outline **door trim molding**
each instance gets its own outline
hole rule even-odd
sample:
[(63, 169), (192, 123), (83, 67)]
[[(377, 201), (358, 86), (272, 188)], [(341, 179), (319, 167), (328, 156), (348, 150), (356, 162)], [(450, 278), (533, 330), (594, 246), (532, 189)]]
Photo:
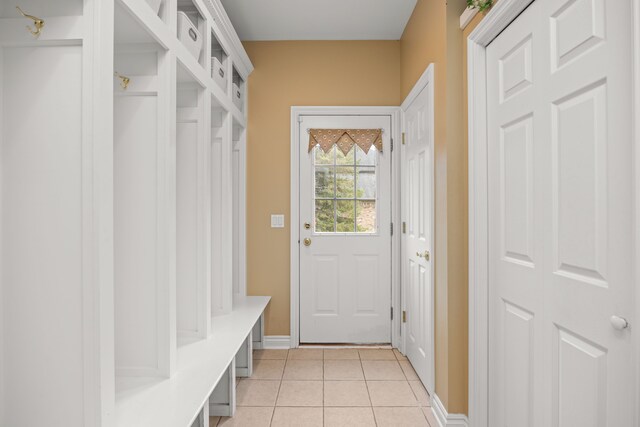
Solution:
[[(468, 89), (469, 137), (468, 141), (469, 169), (469, 385), (468, 389), (469, 425), (475, 427), (488, 427), (488, 221), (488, 185), (487, 146), (488, 142), (486, 105), (487, 97), (486, 48), (533, 0), (501, 0), (490, 11), (469, 36), (467, 41), (468, 53)], [(635, 210), (634, 214), (636, 234), (636, 267), (640, 265), (640, 216), (640, 0), (631, 0), (633, 9), (634, 43), (634, 70), (633, 77), (635, 129), (634, 134)], [(635, 357), (636, 363), (636, 396), (640, 395), (640, 332), (635, 330), (636, 346)], [(640, 322), (640, 287), (638, 283), (639, 267), (635, 275), (636, 301), (635, 320)], [(640, 408), (636, 408), (636, 423), (640, 418)]]
[[(299, 174), (300, 141), (299, 134), (299, 120), (301, 116), (312, 115), (321, 115), (387, 116), (391, 116), (391, 137), (396, 145), (401, 140), (400, 127), (400, 121), (401, 111), (399, 107), (317, 106), (292, 106), (291, 110), (290, 185), (290, 221), (289, 225), (290, 233), (290, 348), (298, 348), (300, 334), (299, 325), (299, 288), (300, 284), (299, 275), (300, 258), (299, 253), (299, 201), (300, 197)], [(391, 306), (394, 310), (394, 315), (391, 321), (391, 343), (395, 348), (400, 345), (400, 293), (399, 253), (400, 237), (399, 229), (400, 211), (399, 155), (392, 155), (391, 164), (392, 213), (391, 218), (394, 225), (394, 233), (391, 239), (392, 243), (391, 257), (393, 262), (391, 267), (392, 275), (392, 295)]]
[[(635, 293), (635, 303), (634, 322), (640, 322), (640, 0), (633, 0), (633, 39), (632, 43), (634, 55), (633, 62), (634, 69), (632, 74), (633, 82), (633, 117), (632, 119), (634, 124), (633, 137), (635, 143), (633, 165), (635, 177), (635, 199), (634, 207), (635, 211), (633, 216), (635, 233), (635, 273), (634, 277)], [(640, 328), (634, 328), (635, 350), (635, 361), (636, 369), (635, 376), (636, 382), (635, 386), (636, 398), (636, 402), (640, 394)], [(635, 425), (640, 422), (640, 405), (636, 405)]]
[[(435, 393), (435, 264), (437, 256), (435, 245), (435, 132), (435, 102), (434, 98), (435, 72), (435, 64), (431, 63), (426, 69), (421, 76), (402, 103), (401, 110), (404, 113), (423, 91), (428, 88), (429, 92), (429, 108), (431, 113), (429, 119), (429, 128), (431, 148), (430, 153), (432, 162), (429, 166), (432, 174), (431, 179), (432, 184), (430, 206), (431, 204), (431, 222), (429, 225), (432, 237), (431, 248), (431, 281), (432, 285), (431, 292), (431, 301), (430, 312), (432, 329), (428, 331), (430, 340), (430, 352), (429, 356), (430, 360), (429, 368), (430, 379), (430, 383), (425, 385), (429, 393)], [(402, 276), (400, 283), (402, 300), (401, 301), (402, 310), (408, 310), (405, 297), (408, 293), (405, 288), (404, 278)], [(406, 324), (401, 323), (401, 331), (402, 335), (401, 344), (401, 351), (406, 355)], [(405, 152), (403, 146), (401, 146), (399, 159), (400, 169), (402, 167)], [(404, 115), (402, 118), (402, 132), (405, 131)], [(402, 267), (401, 259), (398, 259), (398, 265), (401, 270)], [(400, 185), (399, 192), (402, 199), (402, 186)], [(400, 245), (402, 245), (402, 236), (400, 233)], [(399, 176), (400, 184), (402, 184), (402, 177)], [(401, 213), (398, 221), (402, 221)]]
[(404, 111), (413, 103), (421, 92), (426, 88), (429, 83), (433, 83), (434, 81), (435, 63), (430, 63), (413, 87), (402, 103), (400, 109)]

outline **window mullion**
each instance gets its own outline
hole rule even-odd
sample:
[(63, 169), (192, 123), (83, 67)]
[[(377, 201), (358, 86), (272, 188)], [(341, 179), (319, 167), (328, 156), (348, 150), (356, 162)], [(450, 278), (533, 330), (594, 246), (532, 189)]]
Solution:
[(357, 201), (356, 203), (357, 197), (357, 171), (356, 164), (357, 162), (356, 158), (357, 152), (357, 148), (356, 150), (357, 145), (354, 145), (353, 149), (354, 151), (353, 177), (353, 183), (354, 197), (353, 204), (354, 222), (353, 227), (354, 233), (357, 233)]
[(337, 149), (335, 145), (332, 150), (333, 156), (333, 165), (334, 187), (333, 204), (334, 222), (334, 233), (338, 232), (337, 231), (337, 165)]

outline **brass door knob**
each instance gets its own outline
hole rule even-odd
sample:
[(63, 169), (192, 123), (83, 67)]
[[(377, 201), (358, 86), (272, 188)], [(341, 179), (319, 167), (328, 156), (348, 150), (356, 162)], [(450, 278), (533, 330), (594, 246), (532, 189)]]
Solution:
[(420, 252), (416, 252), (416, 256), (420, 258), (424, 257), (426, 261), (429, 261), (430, 259), (430, 253), (429, 251), (425, 251), (422, 255)]
[(311, 244), (311, 239), (309, 238), (305, 238), (304, 241), (303, 240), (305, 246), (310, 246)]

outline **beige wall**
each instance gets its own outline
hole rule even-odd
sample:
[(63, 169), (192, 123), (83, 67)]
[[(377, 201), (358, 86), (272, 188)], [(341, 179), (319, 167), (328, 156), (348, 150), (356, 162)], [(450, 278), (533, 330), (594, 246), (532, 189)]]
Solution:
[(466, 0), (419, 0), (401, 39), (401, 88), (403, 97), (407, 95), (430, 62), (435, 64), (435, 159), (436, 205), (435, 210), (436, 232), (435, 239), (436, 349), (436, 392), (449, 413), (467, 413), (468, 367), (468, 291), (467, 244), (468, 240), (467, 197), (467, 172), (466, 123), (463, 113), (466, 106), (463, 98), (462, 51), (462, 32), (459, 27), (459, 17), (466, 6)]
[[(272, 301), (266, 313), (266, 335), (290, 335), (290, 284), (289, 277), (290, 259), (289, 229), (290, 207), (290, 110), (292, 106), (354, 105), (369, 106), (396, 106), (400, 104), (400, 43), (396, 41), (296, 41), (290, 42), (249, 42), (243, 43), (256, 69), (249, 78), (249, 108), (247, 161), (248, 165), (247, 190), (247, 235), (250, 243), (247, 248), (248, 293), (252, 295), (272, 295)], [(270, 217), (271, 213), (285, 213), (287, 226), (283, 229), (270, 229)]]

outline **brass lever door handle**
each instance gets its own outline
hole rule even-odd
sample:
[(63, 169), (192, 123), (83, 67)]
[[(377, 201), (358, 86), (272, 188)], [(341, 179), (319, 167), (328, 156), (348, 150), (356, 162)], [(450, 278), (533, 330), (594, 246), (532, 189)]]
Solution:
[(416, 256), (420, 258), (424, 258), (426, 261), (430, 261), (430, 253), (429, 251), (425, 251), (422, 255), (420, 252), (416, 252)]

